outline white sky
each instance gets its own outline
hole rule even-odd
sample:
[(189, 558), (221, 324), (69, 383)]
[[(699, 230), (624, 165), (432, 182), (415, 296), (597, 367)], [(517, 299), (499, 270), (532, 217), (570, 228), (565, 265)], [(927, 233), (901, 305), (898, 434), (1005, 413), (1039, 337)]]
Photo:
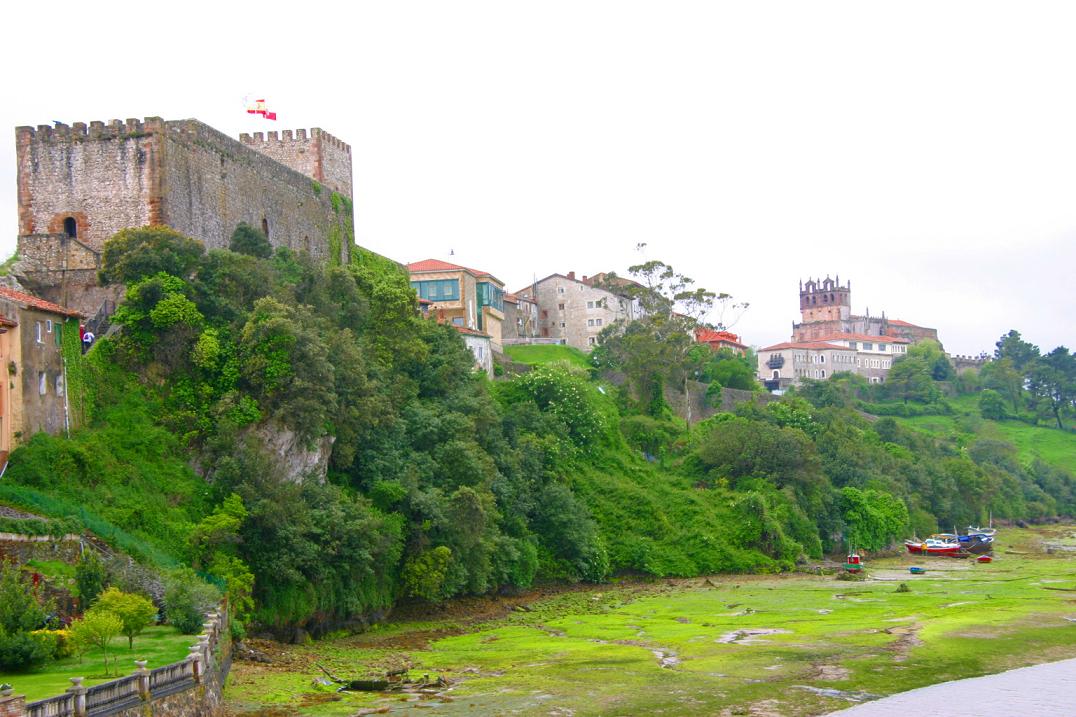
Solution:
[[(591, 274), (656, 257), (705, 285), (752, 304), (735, 329), (756, 346), (786, 340), (798, 315), (798, 279), (835, 273), (852, 281), (853, 308), (936, 327), (952, 353), (978, 353), (1012, 327), (1045, 349), (1074, 343), (1076, 248), (1076, 4), (1034, 2), (561, 2), (393, 1), (375, 3), (203, 4), (104, 6), (85, 3), (7, 4), (0, 12), (0, 123), (10, 138), (0, 144), (0, 251), (11, 253), (17, 234), (13, 126), (148, 116), (195, 117), (227, 133), (319, 126), (352, 144), (354, 163), (357, 241), (395, 259), (450, 258), (494, 273), (513, 290), (553, 272)], [(262, 93), (281, 119), (253, 121), (243, 112), (242, 96)]]

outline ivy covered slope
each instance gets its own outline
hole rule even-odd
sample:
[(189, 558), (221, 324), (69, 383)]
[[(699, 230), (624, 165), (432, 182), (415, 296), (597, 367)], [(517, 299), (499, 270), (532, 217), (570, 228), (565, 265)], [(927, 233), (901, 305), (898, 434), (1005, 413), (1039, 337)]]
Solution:
[[(962, 451), (886, 419), (871, 423), (849, 408), (789, 399), (763, 408), (750, 403), (691, 427), (672, 417), (656, 386), (682, 383), (698, 353), (684, 346), (679, 328), (646, 335), (648, 324), (633, 327), (624, 370), (637, 395), (598, 381), (578, 363), (540, 363), (524, 374), (492, 383), (472, 369), (472, 358), (456, 330), (419, 317), (414, 292), (399, 265), (353, 247), (347, 263), (320, 265), (284, 249), (272, 252), (264, 236), (246, 226), (236, 230), (231, 250), (211, 250), (164, 227), (122, 231), (104, 247), (102, 280), (126, 285), (126, 297), (113, 318), (119, 328), (80, 358), (71, 390), (85, 420), (69, 439), (39, 434), (13, 452), (0, 500), (53, 517), (53, 530), (90, 529), (145, 562), (164, 568), (185, 564), (226, 586), (240, 617), (283, 634), (298, 625), (314, 632), (377, 618), (401, 600), (443, 601), (455, 596), (524, 588), (539, 580), (600, 581), (620, 572), (686, 576), (721, 571), (777, 571), (841, 546), (844, 537), (864, 548), (880, 548), (907, 534), (996, 517), (1037, 517), (1076, 512), (1076, 482), (1063, 468), (1000, 465), (989, 451)], [(743, 366), (702, 366), (699, 374), (739, 379)], [(616, 364), (617, 338), (608, 336), (606, 362)]]

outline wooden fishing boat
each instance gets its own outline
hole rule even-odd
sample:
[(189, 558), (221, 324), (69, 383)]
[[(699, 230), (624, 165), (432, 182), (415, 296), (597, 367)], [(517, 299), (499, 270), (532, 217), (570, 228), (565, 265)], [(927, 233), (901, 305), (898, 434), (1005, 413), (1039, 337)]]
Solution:
[(911, 541), (904, 541), (909, 553), (915, 554), (953, 556), (959, 555), (962, 551), (961, 544), (957, 541), (951, 541), (947, 539), (933, 537), (921, 542)]
[(847, 557), (844, 567), (850, 573), (857, 573), (862, 572), (864, 565), (861, 556), (854, 552), (851, 552)]

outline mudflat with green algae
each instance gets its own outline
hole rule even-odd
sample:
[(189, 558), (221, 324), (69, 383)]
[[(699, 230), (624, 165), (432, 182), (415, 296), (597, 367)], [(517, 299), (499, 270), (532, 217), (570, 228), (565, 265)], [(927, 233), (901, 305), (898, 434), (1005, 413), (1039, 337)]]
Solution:
[[(869, 699), (939, 682), (985, 674), (1076, 655), (1076, 553), (1044, 549), (1076, 534), (1071, 527), (1003, 530), (995, 562), (983, 565), (963, 560), (903, 556), (869, 561), (866, 581), (844, 582), (827, 575), (727, 576), (575, 590), (532, 602), (504, 600), (501, 615), (392, 623), (363, 634), (298, 646), (258, 643), (275, 661), (270, 665), (236, 662), (225, 695), (233, 715), (490, 714), (537, 715), (712, 715), (818, 715)], [(411, 692), (341, 694), (321, 682), (317, 662), (346, 678), (382, 676), (389, 670), (407, 668), (411, 678), (445, 676), (451, 686)], [(907, 574), (913, 563), (929, 569), (922, 577)]]

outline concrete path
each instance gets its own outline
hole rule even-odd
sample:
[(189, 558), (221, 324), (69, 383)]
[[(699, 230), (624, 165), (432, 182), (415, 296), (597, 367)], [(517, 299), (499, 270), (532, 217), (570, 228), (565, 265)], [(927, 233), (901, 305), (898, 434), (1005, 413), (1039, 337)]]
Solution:
[(830, 714), (841, 717), (912, 717), (917, 715), (940, 717), (1076, 717), (1076, 658), (1057, 662), (1017, 669), (997, 674), (939, 684), (902, 693)]

